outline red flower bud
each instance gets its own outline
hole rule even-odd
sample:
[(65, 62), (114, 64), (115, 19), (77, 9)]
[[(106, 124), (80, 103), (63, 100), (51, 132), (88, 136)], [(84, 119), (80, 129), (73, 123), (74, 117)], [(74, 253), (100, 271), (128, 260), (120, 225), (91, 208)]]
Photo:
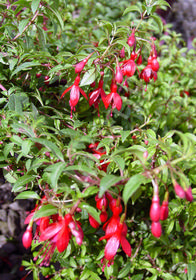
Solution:
[(174, 184), (174, 189), (177, 196), (181, 198), (185, 198), (185, 193), (183, 188), (176, 182)]
[(120, 52), (120, 57), (123, 58), (125, 57), (125, 47), (123, 47)]
[(162, 232), (162, 230), (160, 222), (152, 222), (151, 227), (151, 233), (157, 238), (159, 238), (161, 236)]
[(159, 199), (158, 195), (154, 195), (153, 197), (151, 206), (150, 211), (150, 217), (153, 222), (158, 222), (160, 218), (160, 208)]
[(100, 220), (102, 223), (106, 222), (106, 221), (108, 217), (108, 215), (106, 211), (102, 211), (100, 215)]
[(160, 216), (160, 220), (162, 220), (162, 221), (167, 219), (168, 217), (169, 210), (168, 205), (168, 201), (163, 201), (162, 206), (161, 204)]
[(86, 64), (88, 60), (88, 59), (85, 58), (85, 59), (75, 65), (75, 73), (80, 73), (82, 71)]
[(136, 62), (138, 64), (136, 65), (141, 65), (142, 63), (142, 55), (140, 54)]
[(23, 235), (22, 240), (23, 245), (27, 250), (31, 245), (33, 236), (32, 235), (32, 227), (30, 226), (29, 225)]
[(136, 41), (135, 34), (135, 30), (133, 30), (127, 41), (127, 43), (130, 47), (134, 46), (134, 45)]
[(186, 200), (192, 202), (193, 198), (192, 192), (192, 188), (190, 187), (186, 190), (185, 191), (185, 196)]
[(152, 70), (157, 72), (159, 69), (159, 63), (156, 58), (154, 58), (151, 63), (151, 66)]
[(101, 225), (90, 215), (89, 216), (89, 220), (90, 224), (93, 228), (97, 228)]
[(117, 83), (122, 83), (123, 79), (123, 75), (120, 67), (117, 65), (116, 70), (116, 72), (115, 79)]

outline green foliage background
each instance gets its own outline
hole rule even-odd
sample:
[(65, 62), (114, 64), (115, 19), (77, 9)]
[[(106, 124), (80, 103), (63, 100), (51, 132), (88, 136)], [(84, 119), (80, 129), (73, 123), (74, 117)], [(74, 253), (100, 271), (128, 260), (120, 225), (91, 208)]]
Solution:
[[(13, 191), (19, 194), (18, 198), (30, 198), (39, 199), (47, 190), (46, 185), (54, 193), (64, 194), (58, 202), (50, 202), (51, 207), (41, 210), (39, 215), (49, 215), (60, 210), (65, 214), (77, 200), (81, 199), (82, 214), (77, 214), (82, 223), (85, 236), (82, 246), (78, 248), (72, 240), (64, 254), (55, 253), (50, 267), (39, 267), (39, 262), (26, 259), (23, 263), (33, 274), (33, 279), (39, 279), (40, 275), (51, 275), (49, 279), (153, 279), (172, 279), (193, 280), (196, 272), (195, 257), (196, 213), (195, 200), (191, 203), (179, 199), (174, 194), (170, 171), (175, 171), (175, 178), (183, 186), (192, 185), (194, 198), (196, 194), (195, 126), (196, 122), (196, 90), (195, 86), (196, 58), (195, 49), (188, 50), (180, 35), (171, 29), (170, 25), (163, 25), (155, 11), (158, 6), (165, 5), (164, 1), (88, 1), (27, 1), (21, 0), (8, 4), (6, 0), (0, 2), (0, 42), (0, 74), (1, 94), (0, 98), (1, 118), (0, 141), (1, 141), (0, 164), (7, 181), (13, 184)], [(109, 49), (106, 64), (113, 55), (125, 45), (126, 57), (130, 56), (130, 48), (125, 42), (132, 26), (138, 26), (137, 39), (142, 48), (143, 64), (138, 67), (140, 71), (146, 66), (151, 47), (145, 42), (152, 36), (158, 38), (155, 42), (157, 49), (160, 66), (157, 82), (150, 81), (146, 92), (144, 81), (139, 79), (138, 74), (128, 79), (129, 89), (129, 97), (124, 95), (126, 88), (122, 87), (122, 95), (123, 105), (121, 111), (114, 110), (113, 115), (100, 104), (100, 118), (94, 108), (89, 106), (86, 100), (81, 97), (73, 118), (70, 120), (69, 92), (62, 101), (60, 97), (65, 88), (73, 84), (75, 77), (73, 64), (85, 58), (93, 49), (101, 55), (105, 52), (113, 36), (115, 45)], [(104, 254), (104, 245), (97, 240), (104, 234), (101, 229), (95, 230), (90, 227), (88, 220), (88, 212), (96, 218), (94, 195), (98, 192), (104, 193), (107, 189), (117, 193), (116, 184), (121, 191), (123, 200), (128, 206), (127, 222), (128, 228), (128, 237), (133, 249), (131, 260), (120, 251), (115, 258), (114, 265), (106, 268), (102, 273), (100, 261)], [(149, 213), (152, 195), (152, 186), (148, 174), (155, 176), (159, 183), (161, 202), (164, 197), (165, 186), (170, 190), (169, 219), (163, 222), (163, 236), (157, 240), (151, 235)], [(106, 149), (105, 162), (110, 162), (106, 173), (97, 168), (99, 162), (87, 149), (88, 144), (98, 142)], [(90, 84), (99, 79), (99, 69), (82, 81), (84, 92), (91, 92)], [(104, 78), (104, 86), (106, 93), (110, 93), (111, 70), (107, 67)], [(84, 70), (94, 71), (93, 61), (97, 55), (93, 55)], [(98, 182), (92, 185), (81, 178), (89, 177)], [(43, 78), (49, 76), (50, 84), (46, 85)], [(38, 254), (36, 248), (37, 244), (33, 244), (34, 255)], [(141, 21), (141, 12), (146, 13), (146, 18)], [(143, 158), (143, 152), (148, 151), (147, 159)], [(39, 79), (35, 76), (39, 73), (43, 74)], [(115, 59), (110, 66), (115, 68)], [(72, 203), (62, 202), (71, 199)], [(183, 91), (189, 91), (188, 97)], [(148, 146), (143, 142), (148, 139)], [(50, 158), (45, 154), (50, 151)], [(56, 262), (61, 263), (57, 269)]]

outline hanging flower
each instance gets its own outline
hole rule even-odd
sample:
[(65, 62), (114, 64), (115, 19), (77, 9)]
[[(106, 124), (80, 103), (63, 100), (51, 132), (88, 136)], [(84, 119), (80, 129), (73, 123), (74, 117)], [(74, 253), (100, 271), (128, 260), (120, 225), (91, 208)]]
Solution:
[[(116, 108), (119, 112), (121, 110), (122, 104), (122, 100), (120, 96), (117, 92), (117, 86), (115, 81), (113, 79), (111, 86), (111, 90), (110, 94), (109, 94), (104, 98), (103, 102), (105, 106), (106, 110), (108, 108), (111, 103), (112, 109)], [(112, 112), (111, 115), (112, 117)]]
[(75, 107), (77, 104), (79, 100), (80, 94), (81, 93), (86, 99), (87, 101), (88, 99), (86, 93), (79, 87), (80, 79), (80, 75), (79, 73), (75, 79), (74, 84), (66, 89), (62, 94), (60, 98), (64, 98), (63, 97), (70, 89), (70, 98), (69, 102), (71, 109), (71, 119), (72, 117), (72, 113), (73, 109), (75, 112)]

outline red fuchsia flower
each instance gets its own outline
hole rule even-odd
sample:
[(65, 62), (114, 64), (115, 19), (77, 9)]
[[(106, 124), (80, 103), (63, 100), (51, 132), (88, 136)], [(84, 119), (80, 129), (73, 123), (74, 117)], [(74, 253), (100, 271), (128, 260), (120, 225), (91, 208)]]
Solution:
[(83, 242), (84, 234), (80, 224), (78, 221), (71, 221), (68, 225), (70, 229), (72, 234), (74, 235), (76, 239), (76, 243), (81, 246), (82, 242)]
[(147, 84), (149, 83), (150, 79), (154, 79), (155, 82), (157, 79), (157, 73), (154, 71), (153, 70), (151, 66), (152, 65), (148, 65), (141, 71), (140, 76), (140, 78), (144, 80), (146, 82), (146, 86), (145, 91), (147, 90)]
[[(103, 77), (104, 73), (102, 71), (101, 76), (101, 77), (99, 81), (98, 88), (89, 93), (89, 104), (90, 106), (94, 105), (95, 107), (95, 108), (99, 109), (98, 104), (99, 106), (100, 99), (104, 100), (106, 97), (105, 90), (104, 92), (103, 85)], [(99, 110), (98, 112), (98, 117), (99, 115)]]
[[(113, 79), (111, 86), (111, 90), (110, 94), (109, 94), (104, 98), (103, 102), (105, 106), (106, 110), (108, 108), (111, 103), (112, 109), (116, 108), (119, 112), (121, 110), (122, 104), (122, 100), (120, 96), (117, 92), (117, 86), (115, 81)], [(112, 117), (112, 113), (111, 111), (111, 115)]]
[(192, 202), (193, 200), (192, 189), (190, 186), (189, 188), (185, 190), (185, 196), (186, 200)]
[(80, 73), (82, 71), (89, 59), (92, 55), (94, 53), (89, 54), (85, 59), (84, 59), (80, 62), (75, 65), (75, 73)]
[[(93, 154), (97, 159), (100, 159), (102, 155), (105, 155), (106, 153), (107, 152), (103, 150), (103, 148), (96, 149), (99, 143), (100, 142), (96, 142), (98, 143), (90, 144), (88, 147)], [(99, 170), (104, 170), (102, 171), (107, 172), (107, 167), (110, 163), (111, 162), (106, 163), (102, 163), (104, 162), (104, 160), (100, 160), (100, 165), (98, 167)]]
[(150, 210), (150, 217), (153, 222), (158, 222), (160, 218), (160, 209), (161, 211), (159, 201), (159, 196), (155, 194), (152, 199), (152, 202)]
[(152, 222), (151, 227), (151, 232), (153, 235), (154, 236), (157, 238), (159, 238), (161, 236), (162, 232), (162, 230), (160, 222), (159, 221), (157, 222)]
[(185, 192), (183, 188), (175, 181), (174, 184), (174, 190), (177, 196), (181, 198), (185, 198)]
[(128, 38), (127, 43), (130, 47), (134, 46), (136, 42), (135, 34), (135, 30), (134, 28), (131, 34)]
[(107, 234), (99, 239), (99, 241), (105, 239), (107, 240), (107, 244), (106, 244), (104, 253), (105, 257), (108, 261), (112, 261), (114, 258), (120, 245), (121, 245), (124, 252), (130, 257), (131, 255), (131, 246), (126, 238), (127, 232), (127, 227), (125, 223), (123, 222), (124, 223), (119, 222), (116, 230), (115, 231), (115, 232)]
[(74, 84), (66, 89), (62, 94), (60, 98), (64, 98), (63, 97), (70, 89), (70, 98), (69, 102), (71, 109), (71, 119), (72, 117), (72, 113), (73, 109), (75, 112), (75, 107), (77, 104), (79, 100), (80, 94), (80, 93), (84, 96), (87, 101), (88, 99), (86, 93), (79, 87), (80, 79), (80, 75), (79, 73), (75, 79)]
[(121, 69), (124, 77), (125, 76), (130, 77), (134, 75), (136, 69), (136, 65), (133, 59), (131, 57), (130, 59), (122, 61), (122, 62), (119, 63), (122, 64)]
[(22, 240), (23, 245), (27, 250), (31, 245), (33, 237), (32, 232), (32, 226), (28, 226), (26, 230), (23, 235)]
[(95, 198), (96, 202), (96, 205), (97, 209), (101, 210), (100, 219), (100, 220), (102, 223), (106, 222), (106, 221), (108, 217), (108, 215), (106, 211), (108, 203), (107, 199), (106, 198), (105, 193), (100, 199), (97, 194)]

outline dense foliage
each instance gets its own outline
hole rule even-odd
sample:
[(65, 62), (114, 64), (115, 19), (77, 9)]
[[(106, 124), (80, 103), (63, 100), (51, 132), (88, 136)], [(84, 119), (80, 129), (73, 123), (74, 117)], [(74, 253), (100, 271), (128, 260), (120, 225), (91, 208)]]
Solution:
[(20, 1), (1, 1), (0, 28), (0, 84), (1, 94), (0, 165), (3, 170), (5, 179), (12, 184), (18, 199), (35, 199), (35, 207), (26, 219), (27, 228), (23, 236), (23, 243), (26, 248), (32, 247), (33, 259), (24, 258), (23, 264), (34, 279), (41, 279), (42, 275), (51, 279), (152, 279), (183, 279), (193, 280), (196, 273), (195, 257), (196, 205), (194, 198), (196, 194), (196, 161), (195, 156), (196, 138), (195, 134), (196, 116), (196, 90), (195, 86), (196, 56), (195, 48), (188, 50), (180, 35), (171, 30), (171, 26), (163, 24), (156, 12), (157, 7), (165, 8), (168, 3), (162, 0), (130, 1), (105, 1), (19, 0)]

